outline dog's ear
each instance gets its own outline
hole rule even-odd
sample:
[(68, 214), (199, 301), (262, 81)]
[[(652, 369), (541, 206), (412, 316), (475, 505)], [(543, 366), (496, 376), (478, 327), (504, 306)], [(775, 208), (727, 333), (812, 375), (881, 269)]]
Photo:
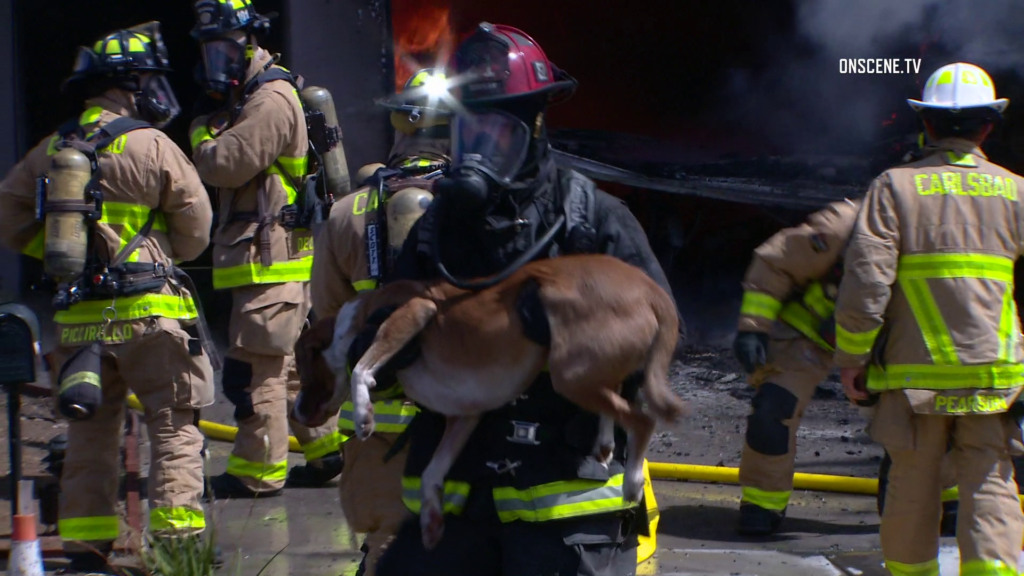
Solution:
[(329, 347), (333, 339), (335, 318), (326, 318), (319, 320), (301, 334), (295, 346), (295, 352), (296, 368), (300, 376), (300, 380), (313, 374), (313, 364), (317, 355)]

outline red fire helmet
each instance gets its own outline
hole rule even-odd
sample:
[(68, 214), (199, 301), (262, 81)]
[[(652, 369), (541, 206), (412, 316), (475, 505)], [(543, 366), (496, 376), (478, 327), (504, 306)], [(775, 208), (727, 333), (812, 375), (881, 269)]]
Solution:
[(498, 104), (522, 98), (546, 95), (549, 104), (557, 103), (565, 100), (575, 92), (577, 81), (550, 62), (539, 45), (525, 33), (513, 27), (482, 22), (472, 34), (457, 47), (450, 64), (454, 86), (461, 103), (468, 106)]

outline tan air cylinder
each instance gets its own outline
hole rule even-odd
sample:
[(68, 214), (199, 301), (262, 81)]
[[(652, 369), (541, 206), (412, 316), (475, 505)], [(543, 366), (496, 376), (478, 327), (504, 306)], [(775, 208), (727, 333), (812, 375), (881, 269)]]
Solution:
[(419, 188), (406, 188), (395, 193), (386, 200), (387, 230), (388, 242), (391, 250), (400, 251), (411, 229), (415, 223), (425, 212), (433, 200), (433, 196), (429, 191)]
[[(88, 245), (88, 227), (85, 214), (79, 212), (46, 212), (45, 217), (44, 260), (44, 270), (46, 274), (59, 280), (64, 280), (82, 274), (85, 268)], [(81, 152), (72, 148), (65, 148), (54, 155), (47, 176), (49, 181), (46, 194), (46, 203), (68, 201), (85, 202), (88, 184), (92, 177), (91, 161)]]
[[(351, 191), (350, 177), (342, 141), (337, 144), (330, 152), (319, 151), (323, 160), (327, 191), (337, 199), (343, 197)], [(301, 96), (307, 107), (323, 113), (328, 127), (333, 128), (340, 126), (332, 96), (327, 89), (316, 86), (310, 86), (301, 91)]]

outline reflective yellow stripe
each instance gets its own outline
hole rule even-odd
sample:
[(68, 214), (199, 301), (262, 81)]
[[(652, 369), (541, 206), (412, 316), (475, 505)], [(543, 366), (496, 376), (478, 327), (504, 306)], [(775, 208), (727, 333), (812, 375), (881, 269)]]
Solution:
[(79, 384), (90, 384), (99, 388), (102, 387), (101, 382), (100, 375), (93, 372), (78, 372), (69, 377), (62, 382), (58, 392), (59, 394), (63, 394), (68, 389)]
[[(448, 513), (458, 515), (462, 513), (469, 495), (470, 487), (469, 483), (457, 481), (444, 480), (443, 513)], [(422, 508), (421, 493), (421, 478), (417, 477), (402, 477), (402, 499), (407, 508), (414, 513), (419, 514)]]
[(119, 520), (117, 516), (98, 516), (96, 517), (62, 518), (58, 520), (58, 529), (62, 539), (68, 541), (111, 541), (116, 540), (119, 534)]
[(959, 490), (958, 486), (954, 486), (950, 488), (944, 489), (941, 493), (941, 502), (959, 501)]
[(307, 173), (308, 167), (308, 157), (304, 156), (299, 158), (287, 157), (281, 156), (267, 171), (268, 174), (275, 174), (279, 176), (279, 180), (286, 191), (288, 199), (288, 204), (296, 203), (298, 192), (296, 187), (292, 185), (291, 180), (281, 172), (279, 165), (295, 180), (301, 184)]
[(231, 9), (239, 10), (244, 8), (250, 4), (250, 0), (220, 0), (220, 4), (228, 4), (233, 8)]
[(952, 337), (927, 284), (927, 280), (922, 278), (917, 279), (903, 278), (898, 277), (899, 283), (905, 294), (933, 361), (938, 365), (959, 365), (960, 363)]
[(1000, 349), (998, 360), (1001, 363), (1013, 363), (1018, 361), (1017, 354), (1018, 335), (1017, 318), (1018, 318), (1014, 298), (1014, 291), (1012, 285), (1007, 285), (1003, 299), (999, 331)]
[(758, 292), (746, 291), (743, 296), (740, 313), (744, 315), (765, 318), (773, 321), (778, 317), (779, 313), (783, 306), (782, 302), (770, 295)]
[(872, 391), (879, 391), (907, 389), (942, 390), (973, 389), (1008, 389), (1024, 386), (1024, 364), (990, 365), (943, 365), (891, 364), (882, 369), (875, 365), (869, 365), (868, 387)]
[(959, 154), (953, 151), (946, 151), (947, 157), (951, 164), (966, 167), (977, 167), (977, 165), (970, 153)]
[(804, 295), (803, 300), (808, 309), (814, 312), (821, 318), (829, 318), (834, 314), (835, 308), (835, 304), (825, 295), (823, 285), (819, 282), (813, 282), (807, 289)]
[[(375, 431), (389, 433), (401, 433), (407, 428), (415, 415), (419, 412), (419, 408), (413, 405), (408, 405), (400, 400), (384, 400), (373, 403), (374, 411)], [(341, 408), (338, 423), (339, 429), (354, 430), (353, 415), (354, 407), (351, 401), (346, 401)]]
[[(115, 202), (103, 202), (101, 224), (123, 226), (119, 236), (119, 250), (124, 248), (141, 230), (150, 215), (150, 208), (138, 204)], [(163, 213), (158, 213), (154, 221), (153, 230), (167, 232), (166, 218)], [(127, 262), (137, 262), (139, 255), (137, 249), (128, 257)]]
[(335, 431), (323, 437), (301, 446), (307, 461), (316, 460), (338, 450), (341, 445), (349, 438), (337, 431)]
[(124, 321), (152, 317), (162, 317), (181, 320), (197, 319), (198, 315), (193, 298), (156, 294), (141, 294), (141, 295), (118, 298), (113, 302), (108, 300), (79, 302), (65, 311), (59, 311), (55, 314), (54, 321), (59, 324), (77, 324), (97, 322), (103, 320), (103, 313), (112, 303), (116, 316), (115, 321)]
[(190, 134), (191, 147), (194, 150), (204, 142), (215, 139), (212, 133), (208, 126), (202, 125)]
[(923, 254), (900, 256), (896, 276), (901, 279), (973, 278), (1001, 281), (1013, 283), (1014, 261), (1007, 257), (982, 254), (964, 254)]
[(22, 250), (22, 254), (41, 260), (44, 258), (45, 234), (45, 230), (41, 228), (37, 234), (32, 239)]
[(820, 328), (821, 320), (816, 317), (799, 303), (793, 301), (786, 303), (779, 316), (779, 319), (792, 327), (827, 351), (833, 351), (833, 347), (820, 336)]
[(103, 111), (103, 107), (95, 106), (97, 107), (92, 107), (84, 111), (79, 118), (79, 125), (84, 127), (84, 126), (98, 122)]
[(766, 491), (743, 485), (741, 502), (756, 505), (766, 510), (777, 511), (781, 511), (787, 508), (792, 491)]
[(960, 573), (961, 576), (1019, 576), (1016, 567), (1009, 566), (1002, 561), (994, 560), (969, 560), (971, 561), (961, 562)]
[(160, 507), (150, 510), (150, 523), (149, 527), (151, 531), (194, 530), (203, 530), (206, 526), (204, 512), (200, 510), (194, 510), (182, 507)]
[(308, 256), (300, 259), (273, 263), (271, 267), (264, 267), (258, 262), (223, 268), (215, 268), (213, 273), (214, 289), (224, 289), (257, 284), (267, 284), (291, 282), (304, 282), (309, 280), (313, 256)]
[(887, 560), (885, 562), (885, 566), (893, 576), (939, 576), (939, 566), (937, 558), (927, 562), (912, 564), (908, 564)]
[(238, 457), (234, 455), (230, 455), (228, 460), (227, 473), (237, 477), (249, 477), (261, 481), (282, 481), (286, 479), (288, 464), (287, 460), (276, 463), (250, 462)]
[(836, 328), (836, 336), (837, 348), (842, 351), (851, 355), (861, 355), (870, 353), (874, 345), (874, 343), (881, 329), (881, 326), (873, 330), (858, 333), (850, 332), (837, 323)]
[(352, 283), (354, 289), (359, 292), (376, 289), (378, 281), (371, 279), (357, 281)]
[(577, 480), (553, 482), (520, 490), (510, 487), (493, 488), (493, 495), (499, 518), (504, 523), (520, 520), (531, 522), (539, 522), (605, 513), (628, 509), (636, 505), (624, 501), (622, 488), (623, 474), (616, 474), (606, 482), (590, 480)]

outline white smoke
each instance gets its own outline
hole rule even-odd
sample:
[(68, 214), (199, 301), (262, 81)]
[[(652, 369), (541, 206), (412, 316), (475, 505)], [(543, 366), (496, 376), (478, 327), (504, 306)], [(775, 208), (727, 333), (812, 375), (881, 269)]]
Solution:
[[(796, 37), (780, 41), (781, 46), (773, 51), (773, 62), (765, 71), (732, 70), (727, 114), (744, 129), (754, 129), (784, 151), (860, 151), (879, 137), (884, 122), (896, 113), (904, 120), (909, 113), (905, 98), (918, 98), (926, 78), (939, 66), (956, 61), (972, 62), (994, 74), (1010, 71), (1024, 71), (1024, 0), (795, 0)], [(840, 58), (899, 58), (922, 58), (919, 74), (840, 74)]]

